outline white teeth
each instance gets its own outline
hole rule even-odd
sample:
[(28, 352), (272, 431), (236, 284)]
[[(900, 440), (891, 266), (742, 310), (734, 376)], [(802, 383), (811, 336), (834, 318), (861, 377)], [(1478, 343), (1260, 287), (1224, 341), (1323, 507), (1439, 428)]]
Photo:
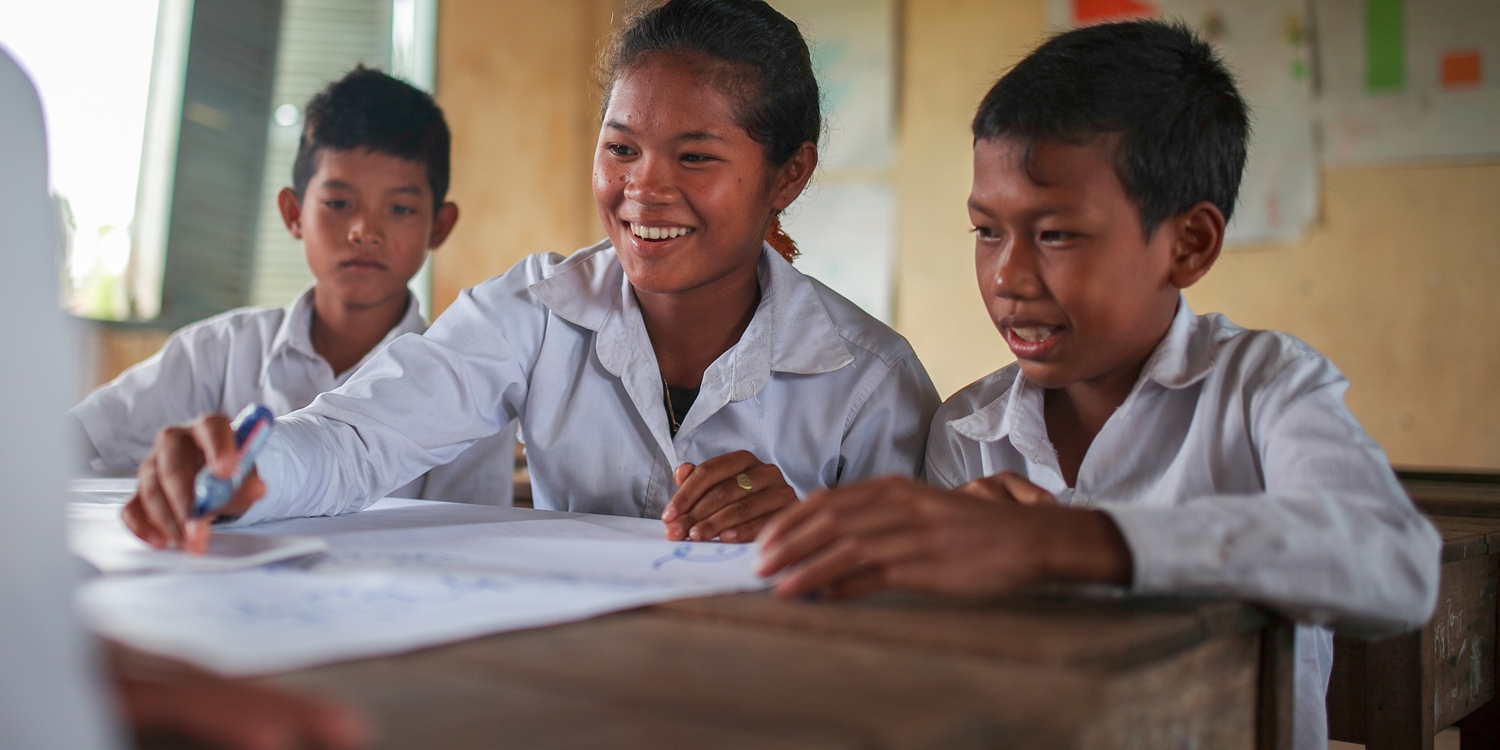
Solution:
[(1049, 337), (1056, 329), (1044, 326), (1037, 327), (1015, 327), (1011, 329), (1017, 338), (1029, 343), (1036, 343), (1044, 340)]
[(631, 224), (631, 232), (635, 235), (644, 239), (671, 239), (689, 234), (693, 229), (686, 227), (647, 227)]

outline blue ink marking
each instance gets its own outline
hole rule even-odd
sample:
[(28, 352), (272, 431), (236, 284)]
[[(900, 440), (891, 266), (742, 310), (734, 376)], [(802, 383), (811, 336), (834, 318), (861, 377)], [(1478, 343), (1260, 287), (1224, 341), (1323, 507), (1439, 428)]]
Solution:
[(734, 545), (703, 543), (683, 543), (676, 546), (671, 553), (656, 560), (652, 564), (653, 570), (659, 570), (666, 564), (675, 560), (697, 563), (713, 563), (726, 561), (743, 556), (748, 550), (749, 545)]

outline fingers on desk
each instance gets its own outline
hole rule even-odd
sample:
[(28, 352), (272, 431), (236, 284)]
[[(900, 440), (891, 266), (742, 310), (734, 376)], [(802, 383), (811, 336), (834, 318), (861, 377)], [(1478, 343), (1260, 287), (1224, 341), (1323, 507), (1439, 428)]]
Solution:
[[(796, 492), (787, 484), (778, 466), (763, 463), (748, 451), (738, 451), (708, 460), (687, 472), (684, 479), (681, 466), (677, 476), (683, 480), (662, 519), (667, 523), (666, 534), (669, 539), (703, 541), (719, 538), (727, 542), (747, 542), (753, 540), (767, 521), (778, 511), (797, 502)], [(745, 488), (739, 479), (744, 476), (751, 488)]]

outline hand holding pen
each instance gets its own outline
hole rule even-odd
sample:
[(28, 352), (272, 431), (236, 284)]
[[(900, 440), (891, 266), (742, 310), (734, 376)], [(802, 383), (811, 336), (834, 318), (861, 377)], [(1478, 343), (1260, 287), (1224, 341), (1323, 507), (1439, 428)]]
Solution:
[(168, 427), (160, 431), (150, 453), (138, 468), (138, 491), (122, 512), (123, 521), (138, 537), (157, 548), (177, 548), (196, 553), (207, 551), (212, 520), (216, 515), (240, 515), (264, 494), (264, 487), (252, 465), (271, 428), (271, 415), (262, 407), (250, 406), (232, 423), (221, 414), (208, 414), (188, 425)]

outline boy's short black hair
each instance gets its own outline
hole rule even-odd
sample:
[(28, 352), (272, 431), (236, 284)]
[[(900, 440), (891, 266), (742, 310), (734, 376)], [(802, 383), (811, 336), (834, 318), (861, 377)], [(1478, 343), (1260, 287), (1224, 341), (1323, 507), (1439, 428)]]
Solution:
[(360, 65), (341, 79), (330, 84), (309, 101), (304, 110), (304, 125), (293, 167), (293, 189), (300, 200), (317, 168), (317, 154), (320, 149), (344, 150), (363, 148), (425, 165), (435, 209), (443, 204), (449, 184), (450, 164), (450, 133), (441, 110), (427, 93), (382, 72)]
[(1139, 205), (1143, 227), (1149, 236), (1168, 217), (1181, 214), (1200, 201), (1212, 201), (1228, 219), (1232, 214), (1246, 160), (1249, 129), (1248, 111), (1232, 77), (1211, 46), (1182, 24), (1153, 21), (1132, 21), (1079, 28), (1050, 38), (994, 84), (981, 103), (971, 126), (975, 139), (1016, 138), (1028, 143), (1046, 141), (1081, 142), (1101, 134), (1119, 134), (1115, 170), (1128, 196)]

